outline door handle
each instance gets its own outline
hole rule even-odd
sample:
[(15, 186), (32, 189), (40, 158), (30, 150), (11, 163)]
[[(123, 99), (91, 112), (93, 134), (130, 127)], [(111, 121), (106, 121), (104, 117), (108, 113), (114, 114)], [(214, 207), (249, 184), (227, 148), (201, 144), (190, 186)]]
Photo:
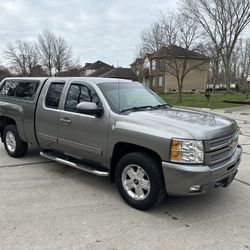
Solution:
[(63, 123), (71, 124), (69, 123), (73, 122), (68, 118), (63, 118), (59, 120)]

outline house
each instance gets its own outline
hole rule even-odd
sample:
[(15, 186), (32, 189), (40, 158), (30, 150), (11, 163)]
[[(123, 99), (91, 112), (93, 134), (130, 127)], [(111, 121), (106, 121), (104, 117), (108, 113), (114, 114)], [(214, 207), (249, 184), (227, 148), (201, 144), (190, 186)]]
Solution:
[(58, 77), (79, 77), (81, 74), (81, 69), (79, 68), (71, 68), (73, 69), (68, 69), (70, 70), (55, 73), (55, 76)]
[(110, 70), (114, 68), (114, 67), (99, 60), (93, 63), (86, 63), (84, 67), (81, 70), (81, 76), (90, 76), (92, 73), (92, 77), (94, 73), (95, 72), (99, 70), (101, 70), (102, 73), (106, 73), (102, 71), (104, 70), (108, 71)]
[(115, 68), (101, 75), (100, 76), (100, 77), (109, 78), (118, 78), (130, 80), (135, 81), (137, 80), (137, 77), (131, 69), (132, 68), (127, 68), (117, 67), (119, 68)]
[(133, 80), (133, 81), (137, 80), (137, 77), (131, 69), (132, 68), (124, 68), (120, 67), (116, 68), (115, 67), (98, 60), (99, 61), (97, 61), (93, 63), (86, 63), (84, 67), (82, 68), (81, 72), (81, 76), (95, 77), (114, 78), (119, 78)]
[(168, 46), (163, 46), (158, 50), (151, 54), (147, 54), (142, 58), (138, 58), (130, 65), (132, 70), (137, 76), (139, 81), (143, 83), (147, 87), (151, 88), (157, 92), (162, 93), (174, 91), (178, 91), (178, 87), (177, 78), (173, 75), (175, 75), (177, 70), (182, 69), (185, 62), (187, 74), (184, 79), (183, 86), (183, 91), (204, 90), (206, 87), (208, 80), (209, 58), (199, 53), (195, 52), (191, 50), (187, 50), (181, 47), (173, 45)]
[(110, 71), (111, 70), (115, 69), (114, 68), (112, 65), (112, 67), (108, 66), (102, 66), (101, 68), (96, 70), (93, 72), (87, 75), (89, 77), (98, 77)]
[(86, 63), (84, 67), (79, 69), (80, 68), (75, 68), (67, 71), (61, 72), (56, 74), (56, 76), (81, 76), (94, 77), (115, 78), (119, 78), (133, 80), (133, 81), (137, 80), (137, 77), (131, 69), (132, 68), (121, 68), (123, 67), (115, 68), (115, 67), (105, 63), (101, 61), (97, 61), (93, 63)]

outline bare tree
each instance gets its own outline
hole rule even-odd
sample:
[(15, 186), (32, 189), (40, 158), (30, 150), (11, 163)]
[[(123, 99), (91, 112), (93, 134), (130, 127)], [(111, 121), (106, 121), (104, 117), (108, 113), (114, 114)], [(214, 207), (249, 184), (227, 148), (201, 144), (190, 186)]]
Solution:
[(62, 37), (55, 37), (55, 40), (53, 46), (53, 64), (55, 68), (56, 72), (60, 73), (60, 72), (66, 68), (70, 68), (73, 64), (73, 57), (71, 47), (67, 44), (66, 40)]
[(182, 93), (184, 81), (189, 72), (195, 69), (201, 69), (201, 67), (209, 61), (204, 56), (192, 51), (198, 47), (198, 43), (197, 43), (200, 32), (199, 28), (196, 22), (187, 17), (185, 14), (176, 15), (170, 12), (160, 15), (159, 20), (154, 22), (150, 27), (144, 30), (141, 34), (141, 43), (138, 47), (143, 49), (139, 52), (149, 52), (151, 53), (157, 51), (160, 47), (165, 46), (169, 46), (170, 50), (179, 52), (173, 54), (169, 53), (167, 56), (167, 66), (164, 70), (169, 73), (176, 78), (178, 87), (179, 97), (179, 101), (182, 102)]
[(39, 56), (39, 61), (41, 65), (45, 67), (48, 71), (49, 72), (49, 76), (52, 76), (53, 64), (53, 58), (55, 43), (56, 39), (55, 34), (47, 30), (44, 30), (43, 33), (38, 36), (38, 40), (37, 45), (36, 45)]
[(245, 41), (242, 39), (240, 39), (237, 44), (233, 52), (232, 57), (232, 79), (234, 83), (238, 84), (241, 89), (245, 89), (246, 87), (246, 77), (250, 72), (250, 38)]
[(158, 22), (153, 22), (150, 27), (143, 30), (140, 35), (141, 43), (142, 44), (138, 47), (142, 50), (139, 53), (139, 54), (152, 53), (159, 49), (161, 46), (165, 44), (164, 40), (164, 36), (162, 32), (162, 27), (160, 23)]
[(187, 16), (181, 14), (176, 17), (174, 24), (176, 28), (175, 32), (176, 42), (178, 45), (178, 50), (180, 55), (173, 53), (173, 55), (168, 55), (167, 62), (168, 60), (166, 71), (175, 77), (177, 81), (178, 87), (179, 98), (179, 102), (182, 102), (182, 92), (185, 78), (192, 70), (199, 69), (207, 63), (208, 63), (209, 59), (205, 60), (206, 58), (202, 55), (199, 54), (191, 49), (195, 47), (199, 32), (198, 28), (194, 21), (190, 20)]
[(181, 0), (181, 5), (185, 12), (204, 29), (216, 48), (219, 52), (221, 56), (224, 67), (224, 79), (228, 89), (230, 88), (231, 72), (231, 64), (232, 54), (236, 44), (239, 37), (242, 32), (250, 22), (250, 0)]
[(222, 62), (221, 55), (219, 52), (219, 47), (214, 46), (214, 44), (210, 41), (200, 44), (197, 50), (206, 55), (210, 58), (209, 69), (209, 78), (208, 80), (209, 84), (213, 85), (213, 91), (215, 91), (216, 86), (218, 83), (222, 83), (224, 82), (223, 77), (223, 72), (224, 74)]
[(8, 68), (4, 67), (5, 66), (0, 65), (0, 81), (7, 77), (10, 77), (12, 75)]
[(8, 43), (7, 48), (4, 52), (6, 58), (9, 62), (15, 71), (25, 76), (30, 75), (33, 69), (37, 66), (38, 62), (38, 58), (36, 50), (33, 44), (19, 40), (14, 43)]
[(176, 23), (176, 15), (172, 12), (168, 12), (166, 13), (161, 13), (160, 15), (159, 22), (161, 29), (161, 35), (163, 36), (162, 41), (163, 41), (162, 44), (165, 45), (173, 45), (177, 44), (177, 39), (178, 35), (177, 33), (177, 29), (176, 27), (180, 24)]

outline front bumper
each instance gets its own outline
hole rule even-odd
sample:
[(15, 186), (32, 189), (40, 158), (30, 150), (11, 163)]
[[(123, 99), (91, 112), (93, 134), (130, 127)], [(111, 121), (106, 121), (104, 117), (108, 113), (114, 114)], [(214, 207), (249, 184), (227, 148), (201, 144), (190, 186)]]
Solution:
[[(238, 170), (237, 169), (240, 163), (242, 150), (241, 146), (238, 145), (232, 157), (226, 161), (213, 166), (199, 165), (186, 165), (166, 162), (162, 162), (163, 174), (164, 174), (165, 184), (166, 190), (169, 195), (179, 195), (184, 196), (198, 194), (206, 193), (211, 191), (219, 187), (225, 187), (229, 185), (233, 180)], [(191, 191), (191, 187), (200, 185), (200, 189), (195, 191)]]

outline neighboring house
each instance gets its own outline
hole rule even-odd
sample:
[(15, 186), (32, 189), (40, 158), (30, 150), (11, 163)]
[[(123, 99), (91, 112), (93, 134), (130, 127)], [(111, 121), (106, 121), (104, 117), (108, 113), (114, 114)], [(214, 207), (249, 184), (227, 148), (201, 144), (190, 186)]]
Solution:
[(143, 78), (142, 70), (143, 72), (143, 66), (144, 66), (143, 64), (145, 57), (143, 58), (136, 58), (136, 59), (131, 65), (130, 63), (131, 69), (137, 77), (137, 78), (139, 82), (143, 82), (142, 76)]
[(108, 72), (113, 69), (115, 68), (112, 66), (103, 66), (99, 69), (98, 69), (90, 74), (86, 75), (89, 77), (98, 77)]
[(131, 69), (132, 68), (124, 68), (120, 67), (116, 68), (115, 67), (105, 63), (101, 61), (97, 61), (93, 63), (86, 63), (84, 67), (81, 70), (81, 76), (95, 77), (114, 78), (119, 78), (133, 80), (133, 81), (137, 80), (137, 77)]
[(89, 76), (98, 70), (105, 69), (109, 70), (113, 69), (113, 66), (110, 65), (103, 62), (99, 60), (93, 63), (86, 63), (84, 67), (81, 70), (81, 76)]
[(137, 80), (137, 77), (131, 69), (132, 68), (126, 68), (118, 67), (120, 68), (115, 68), (101, 75), (100, 76), (100, 77), (109, 78), (118, 78), (130, 80), (135, 81)]
[(49, 76), (48, 75), (41, 65), (38, 65), (34, 67), (30, 73), (29, 77), (30, 76), (39, 77)]
[(114, 67), (101, 61), (97, 61), (93, 63), (86, 63), (84, 67), (80, 69), (74, 69), (67, 71), (61, 72), (56, 74), (56, 76), (73, 76), (71, 77), (78, 76), (96, 77), (113, 78), (119, 78), (133, 80), (133, 81), (137, 80), (137, 77), (131, 69), (132, 68), (120, 68), (122, 67), (116, 68)]
[(72, 69), (65, 71), (60, 72), (55, 74), (56, 77), (77, 77), (81, 76), (81, 69), (77, 68), (72, 68)]
[(145, 86), (149, 87), (158, 92), (162, 93), (174, 91), (178, 91), (178, 85), (176, 77), (172, 74), (173, 73), (173, 65), (179, 65), (179, 67), (182, 67), (183, 62), (186, 61), (188, 69), (191, 69), (184, 78), (183, 89), (185, 91), (199, 90), (203, 90), (207, 87), (208, 78), (209, 58), (199, 53), (189, 50), (188, 51), (183, 48), (173, 45), (169, 46), (162, 46), (159, 50), (154, 53), (145, 55), (144, 58), (137, 58), (134, 63), (131, 64), (131, 68), (133, 72), (137, 75), (139, 81), (143, 83)]

